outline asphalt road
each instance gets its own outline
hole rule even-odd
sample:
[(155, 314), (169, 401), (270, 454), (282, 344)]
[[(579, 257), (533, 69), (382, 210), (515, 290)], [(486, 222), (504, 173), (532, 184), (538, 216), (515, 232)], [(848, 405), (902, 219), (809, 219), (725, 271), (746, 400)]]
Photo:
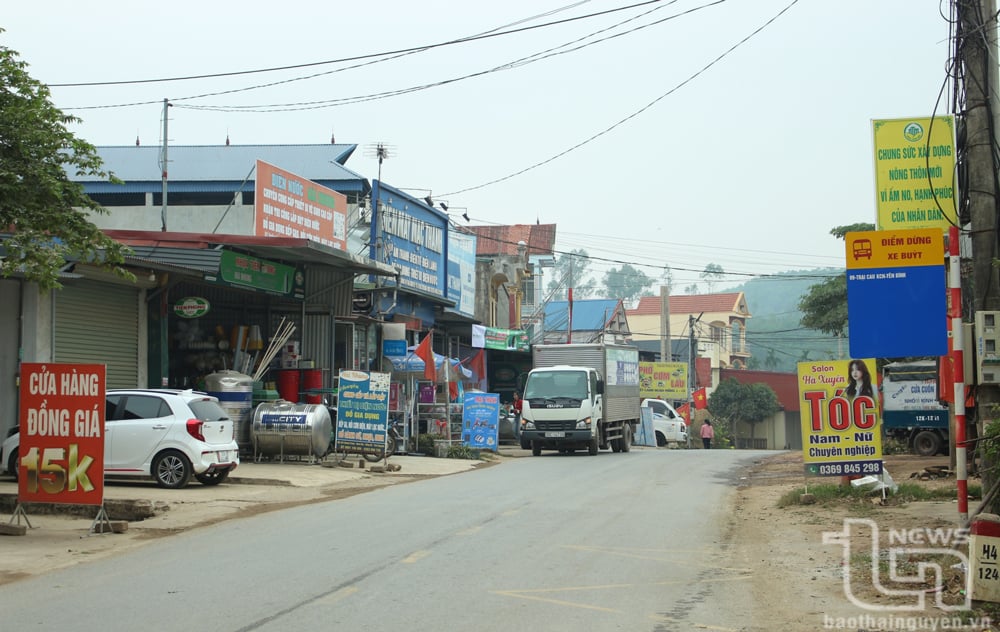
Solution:
[(515, 459), (495, 467), (389, 487), (339, 500), (226, 522), (167, 538), (130, 552), (0, 587), (0, 624), (4, 630), (284, 630), (313, 628), (403, 630), (683, 630), (690, 629), (745, 630), (754, 610), (749, 588), (753, 570), (736, 568), (726, 558), (732, 534), (725, 511), (741, 469), (767, 452), (648, 450), (626, 454), (560, 455)]

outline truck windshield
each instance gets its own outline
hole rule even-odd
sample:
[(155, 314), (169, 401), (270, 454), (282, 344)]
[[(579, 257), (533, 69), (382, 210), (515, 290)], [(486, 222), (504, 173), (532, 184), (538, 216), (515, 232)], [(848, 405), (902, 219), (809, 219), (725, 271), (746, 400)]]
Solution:
[(581, 400), (588, 398), (588, 380), (586, 371), (534, 371), (529, 376), (525, 389), (524, 398), (529, 400), (534, 399), (569, 398)]

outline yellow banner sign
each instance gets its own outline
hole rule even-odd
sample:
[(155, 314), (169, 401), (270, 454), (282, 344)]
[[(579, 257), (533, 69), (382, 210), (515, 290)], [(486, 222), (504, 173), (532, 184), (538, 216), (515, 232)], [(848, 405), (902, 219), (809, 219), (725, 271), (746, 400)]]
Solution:
[(874, 155), (877, 215), (877, 227), (881, 230), (923, 228), (945, 229), (956, 221), (954, 122), (952, 115), (910, 119), (873, 120)]
[(804, 466), (807, 474), (825, 476), (862, 476), (882, 473), (882, 451), (880, 417), (874, 375), (876, 364), (874, 358), (848, 360), (809, 362), (799, 362), (798, 367)]
[(640, 397), (673, 400), (687, 399), (688, 377), (688, 368), (686, 363), (680, 362), (639, 362), (640, 388)]
[(878, 231), (863, 231), (847, 233), (845, 237), (847, 269), (855, 269), (924, 266), (944, 266), (944, 246), (943, 231), (933, 229), (925, 229)]

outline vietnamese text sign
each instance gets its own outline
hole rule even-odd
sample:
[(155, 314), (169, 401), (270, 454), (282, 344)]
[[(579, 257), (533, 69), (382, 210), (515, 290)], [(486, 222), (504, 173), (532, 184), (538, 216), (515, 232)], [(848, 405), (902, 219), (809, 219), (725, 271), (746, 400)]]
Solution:
[(877, 218), (879, 230), (929, 228), (945, 231), (950, 224), (956, 222), (956, 196), (954, 178), (955, 161), (954, 140), (954, 119), (950, 115), (931, 118), (876, 120), (872, 121), (874, 146)]
[(295, 267), (227, 250), (223, 250), (220, 256), (219, 265), (220, 278), (227, 284), (244, 287), (251, 287), (284, 296), (303, 298), (305, 291), (305, 271)]
[(389, 401), (390, 374), (347, 370), (342, 370), (339, 375), (338, 392), (338, 416), (335, 446), (339, 449), (353, 449), (376, 452), (383, 449), (386, 443)]
[(939, 229), (852, 232), (846, 235), (848, 318), (851, 355), (857, 357), (871, 356), (878, 357), (939, 356), (947, 354), (947, 301), (943, 235)]
[(526, 331), (496, 328), (473, 324), (472, 329), (472, 347), (477, 348), (482, 348), (496, 350), (513, 350), (526, 352), (530, 351), (530, 344)]
[(19, 427), (18, 502), (47, 502), (92, 505), (103, 505), (103, 493), (105, 400), (105, 364), (90, 364), (21, 363)]
[(256, 166), (254, 208), (254, 235), (259, 236), (276, 236), (308, 239), (339, 250), (346, 250), (347, 197), (342, 194), (317, 184), (303, 177), (291, 173), (257, 159)]
[(498, 393), (464, 393), (463, 410), (463, 443), (470, 447), (497, 451), (498, 441), (498, 430), (500, 402)]
[(668, 400), (676, 400), (687, 399), (687, 377), (688, 367), (686, 363), (680, 362), (639, 362), (640, 386), (640, 398), (654, 398)]
[(823, 476), (872, 475), (882, 473), (882, 454), (881, 431), (875, 386), (872, 376), (876, 365), (874, 359), (798, 362), (798, 372), (804, 464), (806, 474)]

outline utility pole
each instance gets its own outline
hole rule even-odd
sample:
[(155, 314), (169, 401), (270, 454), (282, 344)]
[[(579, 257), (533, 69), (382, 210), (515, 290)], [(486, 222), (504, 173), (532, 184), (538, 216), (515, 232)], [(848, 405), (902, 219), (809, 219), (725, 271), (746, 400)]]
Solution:
[(660, 285), (660, 334), (661, 338), (660, 357), (660, 362), (669, 362), (672, 360), (670, 332), (669, 286), (665, 285)]
[(168, 108), (172, 106), (165, 97), (163, 100), (163, 114), (162, 112), (163, 124), (162, 153), (161, 159), (162, 191), (161, 231), (167, 231), (168, 184)]
[[(964, 285), (962, 293), (973, 298), (973, 311), (1000, 309), (1000, 287), (994, 262), (997, 257), (997, 229), (998, 203), (997, 178), (998, 166), (994, 158), (996, 119), (1000, 114), (996, 94), (1000, 86), (996, 61), (997, 43), (996, 0), (956, 0), (955, 6), (958, 28), (956, 35), (957, 67), (955, 74), (963, 79), (957, 93), (965, 92), (965, 124), (964, 161), (967, 177), (965, 196), (971, 227), (972, 257), (972, 280)], [(1000, 388), (995, 384), (978, 384), (976, 402), (979, 434), (994, 421), (996, 406), (1000, 401)], [(997, 484), (998, 476), (984, 457), (982, 471), (984, 491)], [(995, 512), (1000, 504), (995, 500), (985, 511)], [(964, 393), (955, 393), (955, 399), (964, 398)], [(959, 218), (963, 217), (965, 209), (959, 208)], [(989, 119), (992, 111), (995, 120)]]

